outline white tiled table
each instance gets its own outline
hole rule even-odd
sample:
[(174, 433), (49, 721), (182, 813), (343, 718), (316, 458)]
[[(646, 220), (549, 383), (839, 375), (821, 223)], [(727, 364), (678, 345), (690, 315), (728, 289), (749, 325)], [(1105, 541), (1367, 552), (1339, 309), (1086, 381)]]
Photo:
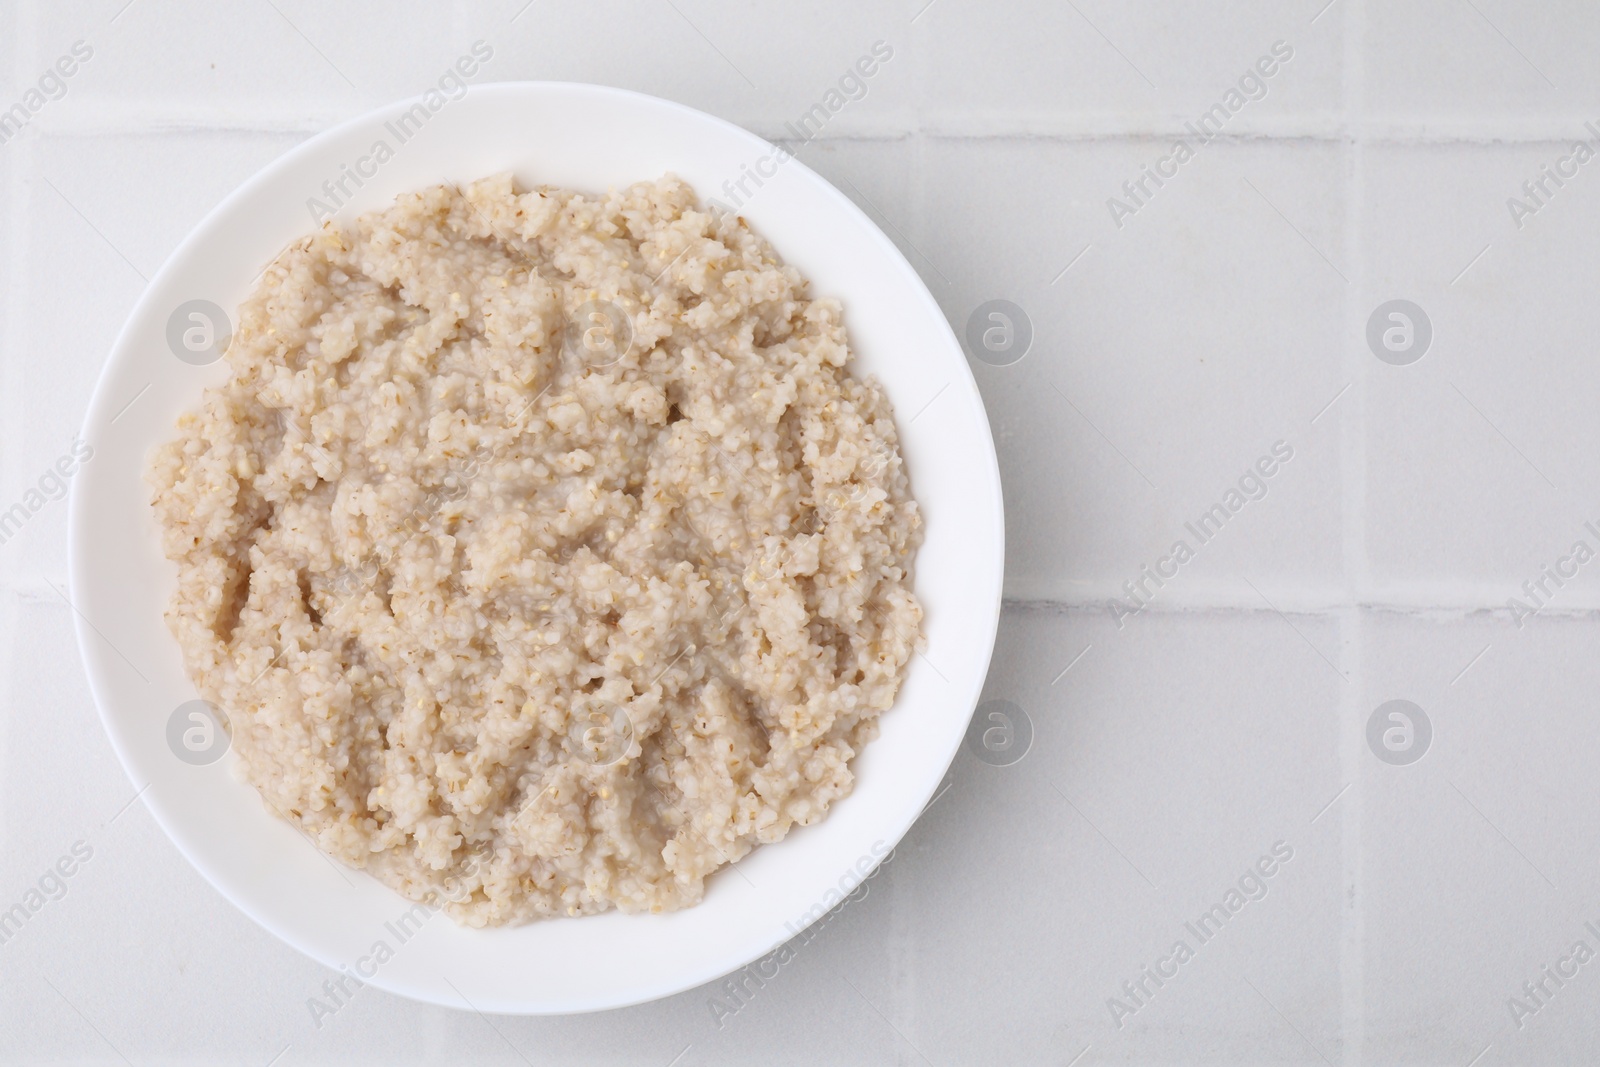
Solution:
[[(1600, 114), (1600, 10), (1579, 0), (1249, 0), (1175, 5), (1155, 0), (739, 4), (681, 0), (395, 3), (292, 0), (6, 0), (0, 7), (1, 108), (81, 39), (94, 55), (0, 152), (0, 509), (12, 503), (68, 448), (111, 340), (148, 277), (210, 206), (269, 160), (327, 125), (425, 87), (476, 39), (495, 49), (481, 79), (593, 80), (667, 96), (778, 138), (877, 39), (895, 56), (800, 156), (863, 204), (920, 270), (958, 332), (983, 300), (1009, 298), (1031, 318), (1033, 349), (1013, 366), (974, 365), (995, 429), (1008, 502), (1008, 602), (986, 696), (1021, 706), (1035, 733), (1024, 760), (996, 767), (963, 750), (944, 793), (877, 878), (734, 1015), (715, 1016), (713, 986), (636, 1009), (572, 1019), (483, 1018), (366, 991), (316, 1027), (306, 1004), (330, 975), (235, 912), (185, 863), (136, 802), (90, 705), (65, 602), (65, 505), (48, 503), (0, 551), (0, 909), (82, 840), (93, 856), (0, 953), (0, 1059), (6, 1062), (453, 1063), (1019, 1063), (1576, 1064), (1600, 1055), (1600, 957), (1585, 964), (1517, 1026), (1507, 1002), (1581, 940), (1600, 951), (1600, 731), (1600, 564), (1587, 565), (1521, 628), (1506, 603), (1599, 521), (1600, 160), (1583, 167), (1518, 229), (1506, 204)], [(1294, 58), (1119, 229), (1106, 205), (1280, 40)], [(1139, 614), (1119, 619), (1107, 605), (1280, 440), (1294, 455)], [(1395, 297), (1417, 302), (1433, 323), (1432, 348), (1408, 367), (1380, 363), (1364, 340), (1369, 314)], [(1393, 767), (1368, 749), (1368, 715), (1396, 697), (1425, 708), (1434, 736), (1422, 761)], [(1213, 938), (1186, 929), (1279, 842), (1294, 853)], [(1122, 991), (1183, 938), (1194, 954), (1138, 1004)], [(1114, 1022), (1109, 997), (1138, 1009)]]

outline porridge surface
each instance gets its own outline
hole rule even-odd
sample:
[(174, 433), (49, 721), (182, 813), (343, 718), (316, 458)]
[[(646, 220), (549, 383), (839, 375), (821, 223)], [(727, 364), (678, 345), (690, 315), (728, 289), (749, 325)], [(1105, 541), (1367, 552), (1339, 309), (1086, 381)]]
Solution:
[(243, 307), (227, 356), (230, 372), (152, 460), (153, 504), (179, 584), (167, 616), (198, 689), (228, 715), (242, 773), (270, 806), (333, 856), (474, 926), (603, 911), (666, 911), (698, 902), (708, 874), (824, 815), (852, 786), (851, 758), (874, 737), (920, 638), (921, 611), (910, 586), (921, 521), (903, 469), (889, 403), (874, 380), (854, 378), (839, 304), (809, 296), (805, 280), (737, 217), (702, 212), (692, 189), (671, 176), (596, 198), (549, 187), (521, 192), (503, 176), (414, 194), (341, 230), (330, 225), (280, 254)]

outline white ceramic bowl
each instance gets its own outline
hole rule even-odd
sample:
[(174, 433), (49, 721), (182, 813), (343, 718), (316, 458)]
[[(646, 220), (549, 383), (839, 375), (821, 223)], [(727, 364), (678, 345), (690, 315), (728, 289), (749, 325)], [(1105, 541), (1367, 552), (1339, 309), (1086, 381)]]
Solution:
[[(439, 109), (402, 145), (387, 125), (417, 101), (393, 104), (310, 139), (273, 163), (221, 203), (178, 248), (139, 300), (101, 375), (82, 433), (95, 455), (73, 481), (70, 517), (71, 588), (89, 681), (111, 741), (149, 809), (177, 846), (217, 889), (268, 930), (329, 967), (359, 969), (377, 987), (433, 1003), (504, 1013), (582, 1012), (637, 1003), (692, 988), (748, 963), (790, 938), (841, 885), (847, 891), (901, 838), (930, 798), (960, 745), (986, 673), (1000, 609), (1004, 521), (997, 465), (982, 402), (957, 340), (919, 277), (888, 239), (853, 203), (797, 160), (772, 164), (773, 146), (744, 130), (689, 108), (635, 93), (583, 84), (507, 83), (480, 86)], [(232, 314), (262, 267), (290, 241), (314, 228), (309, 201), (350, 170), (364, 181), (339, 211), (340, 220), (386, 205), (401, 192), (511, 170), (523, 181), (599, 191), (675, 171), (708, 198), (756, 164), (775, 172), (739, 210), (822, 293), (842, 298), (859, 371), (878, 375), (893, 402), (912, 485), (926, 518), (926, 538), (916, 560), (916, 591), (925, 606), (927, 641), (877, 739), (856, 761), (857, 787), (818, 825), (801, 829), (714, 876), (700, 906), (663, 916), (604, 915), (490, 930), (465, 930), (438, 913), (402, 942), (392, 924), (412, 906), (371, 878), (328, 860), (231, 774), (232, 754), (204, 767), (180, 761), (167, 744), (168, 719), (195, 695), (161, 614), (175, 585), (175, 568), (162, 556), (142, 471), (150, 449), (174, 435), (174, 419), (226, 372), (223, 361), (199, 367), (176, 357), (168, 342), (169, 319), (188, 300), (210, 300)], [(381, 139), (395, 151), (381, 166), (361, 162)], [(380, 940), (393, 954), (379, 966), (372, 957)]]

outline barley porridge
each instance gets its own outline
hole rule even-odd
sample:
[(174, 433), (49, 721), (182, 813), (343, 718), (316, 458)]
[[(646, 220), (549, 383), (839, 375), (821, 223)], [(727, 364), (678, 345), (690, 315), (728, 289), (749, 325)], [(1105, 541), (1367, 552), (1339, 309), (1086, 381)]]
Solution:
[(921, 611), (910, 584), (921, 522), (900, 457), (891, 408), (875, 380), (853, 376), (840, 305), (809, 294), (806, 281), (738, 217), (702, 210), (691, 187), (670, 176), (597, 197), (550, 187), (520, 192), (508, 175), (411, 194), (341, 230), (330, 224), (281, 253), (243, 306), (227, 354), (229, 373), (150, 461), (153, 505), (179, 585), (166, 615), (199, 692), (227, 714), (240, 770), (269, 806), (332, 856), (475, 927), (605, 911), (660, 912), (697, 903), (711, 872), (818, 819), (853, 787), (851, 760), (876, 734), (920, 639)]

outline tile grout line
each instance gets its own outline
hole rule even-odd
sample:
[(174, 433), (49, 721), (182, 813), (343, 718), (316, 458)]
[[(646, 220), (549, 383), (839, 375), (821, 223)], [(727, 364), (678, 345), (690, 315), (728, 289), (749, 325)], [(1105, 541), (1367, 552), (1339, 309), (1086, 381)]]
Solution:
[[(1391, 613), (1404, 616), (1453, 618), (1470, 615), (1510, 619), (1513, 613), (1503, 591), (1480, 599), (1453, 599), (1443, 592), (1435, 598), (1413, 592), (1401, 595), (1358, 597), (1341, 596), (1322, 588), (1307, 590), (1303, 585), (1260, 583), (1272, 595), (1273, 603), (1286, 614), (1313, 617), (1338, 617), (1351, 607), (1367, 613)], [(1186, 598), (1175, 594), (1166, 601), (1148, 602), (1141, 612), (1159, 616), (1214, 613), (1247, 615), (1268, 610), (1255, 598), (1229, 590), (1211, 591), (1215, 595)], [(1032, 597), (1008, 595), (1003, 598), (1004, 609), (1021, 612), (1110, 615), (1106, 600), (1122, 594), (1108, 585), (1092, 594)], [(1591, 619), (1600, 614), (1600, 597), (1574, 595), (1562, 604), (1547, 604), (1535, 613), (1541, 619)]]
[[(10, 200), (6, 226), (9, 250), (6, 272), (5, 316), (0, 326), (0, 398), (18, 398), (21, 392), (15, 387), (19, 369), (18, 353), (22, 339), (19, 320), (26, 307), (27, 255), (29, 246), (28, 179), (32, 173), (34, 131), (25, 128), (0, 150), (10, 152), (8, 186)], [(22, 0), (10, 11), (15, 31), (15, 64), (23, 73), (34, 69), (37, 51), (37, 0)], [(15, 637), (20, 628), (20, 602), (0, 604), (0, 678), (14, 679)], [(18, 420), (0, 417), (0, 457), (17, 457), (23, 435)], [(0, 766), (6, 766), (10, 749), (10, 733), (8, 726), (14, 717), (0, 717)], [(6, 847), (8, 821), (3, 796), (0, 796), (0, 848)], [(0, 458), (0, 477), (5, 474), (5, 462)]]
[[(1319, 122), (1293, 118), (1244, 119), (1215, 138), (1223, 143), (1298, 142), (1341, 145), (1360, 138), (1370, 145), (1425, 147), (1460, 145), (1495, 147), (1567, 144), (1590, 115), (1577, 113), (1549, 118), (1537, 116), (1505, 126), (1497, 118), (1444, 120), (1377, 119)], [(1163, 116), (1131, 128), (1124, 115), (1077, 112), (1007, 126), (1007, 113), (947, 113), (931, 118), (918, 109), (908, 121), (849, 118), (814, 139), (818, 141), (903, 141), (919, 136), (950, 141), (1016, 141), (1048, 143), (1165, 141), (1184, 134), (1183, 115)], [(155, 134), (226, 132), (315, 134), (350, 117), (348, 109), (323, 110), (314, 105), (220, 106), (96, 100), (65, 104), (50, 120), (51, 137), (92, 137), (108, 133)], [(786, 132), (763, 115), (734, 112), (729, 119), (770, 140), (783, 140)]]
[[(1356, 387), (1340, 416), (1343, 558), (1346, 593), (1351, 602), (1341, 631), (1345, 646), (1342, 657), (1349, 680), (1340, 702), (1338, 742), (1342, 780), (1354, 783), (1340, 809), (1340, 1047), (1344, 1064), (1359, 1065), (1365, 1054), (1365, 945), (1363, 864), (1364, 789), (1362, 785), (1362, 703), (1365, 686), (1364, 613), (1361, 605), (1371, 587), (1366, 540), (1367, 464), (1367, 432), (1365, 414), (1370, 365), (1355, 339), (1365, 337), (1362, 307), (1367, 280), (1364, 200), (1366, 127), (1346, 123), (1355, 133), (1348, 146), (1345, 241), (1347, 269), (1352, 273), (1345, 300), (1346, 343), (1341, 346)], [(1368, 21), (1366, 0), (1350, 0), (1343, 23), (1344, 91), (1344, 116), (1365, 114), (1365, 83), (1364, 46)]]

